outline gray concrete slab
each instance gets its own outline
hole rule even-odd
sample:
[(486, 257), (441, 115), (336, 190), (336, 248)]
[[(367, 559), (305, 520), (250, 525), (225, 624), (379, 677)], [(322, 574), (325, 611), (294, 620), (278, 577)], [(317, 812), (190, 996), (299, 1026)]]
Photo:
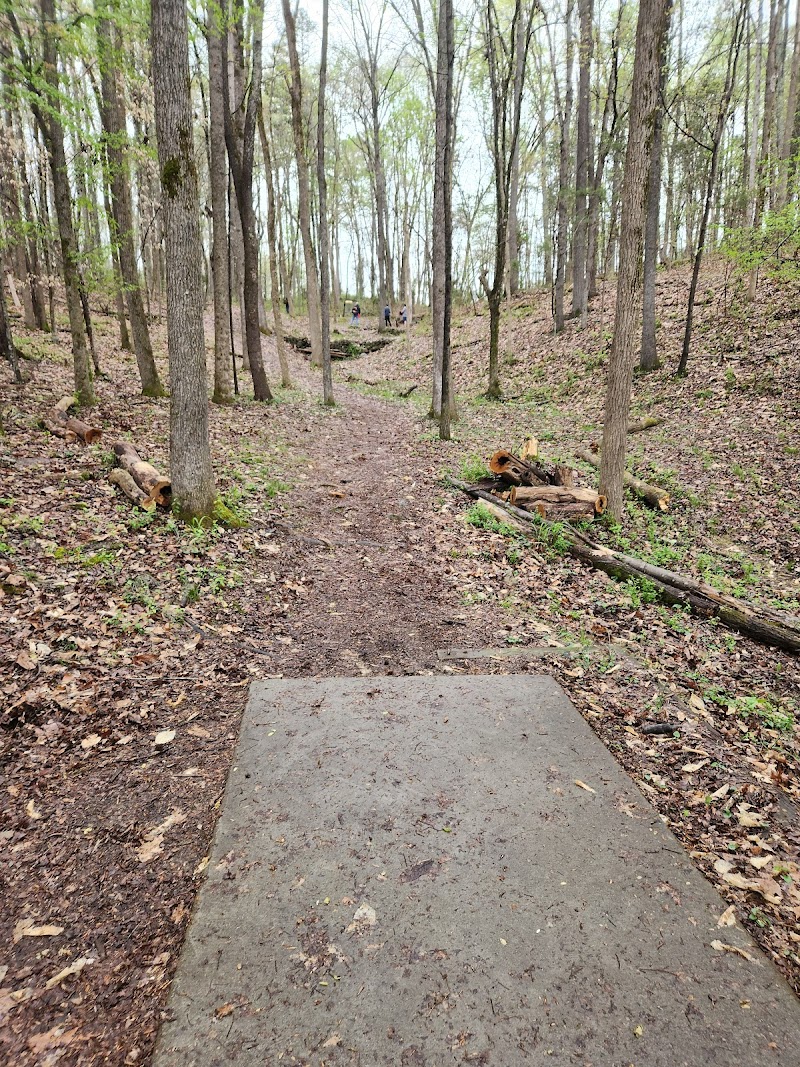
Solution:
[[(439, 1067), (448, 1064), (554, 1064), (587, 1067), (796, 1067), (800, 1062), (800, 1004), (775, 969), (740, 928), (717, 928), (723, 902), (552, 679), (523, 676), (271, 680), (253, 685), (198, 908), (191, 923), (156, 1052), (155, 1067), (270, 1067), (274, 1065)], [(712, 948), (717, 940), (752, 957)]]

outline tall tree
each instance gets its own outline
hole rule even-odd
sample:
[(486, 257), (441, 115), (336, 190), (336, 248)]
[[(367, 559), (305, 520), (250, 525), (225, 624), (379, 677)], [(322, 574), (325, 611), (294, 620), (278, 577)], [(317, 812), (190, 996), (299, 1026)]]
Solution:
[[(505, 275), (508, 223), (508, 198), (514, 154), (520, 131), (522, 96), (517, 97), (511, 90), (517, 66), (516, 47), (522, 47), (524, 54), (522, 64), (523, 78), (532, 32), (534, 5), (526, 9), (523, 0), (515, 0), (509, 36), (512, 48), (505, 44), (494, 0), (487, 0), (484, 17), (484, 44), (488, 68), (492, 114), (491, 141), (495, 194), (494, 266), (492, 285), (488, 281), (488, 271), (482, 272), (480, 278), (488, 300), (490, 316), (489, 345), (489, 380), (486, 397), (497, 400), (502, 394), (499, 377), (499, 341), (500, 313)], [(523, 33), (518, 35), (516, 27), (519, 20), (523, 21)]]
[(642, 281), (643, 230), (650, 174), (650, 165), (656, 112), (659, 105), (658, 85), (660, 74), (663, 37), (667, 31), (672, 0), (641, 0), (637, 24), (633, 79), (636, 91), (632, 94), (623, 184), (620, 250), (614, 332), (608, 371), (600, 473), (600, 492), (607, 496), (609, 515), (618, 522), (622, 516), (627, 427), (633, 371), (640, 333), (640, 305)]
[(325, 114), (328, 50), (328, 0), (323, 0), (322, 19), (322, 39), (317, 108), (317, 166), (319, 219), (318, 223), (319, 243), (320, 299), (323, 381), (323, 399), (326, 406), (335, 405), (332, 380), (330, 341), (330, 298), (329, 225), (328, 220), (325, 142)]
[[(241, 222), (244, 260), (243, 290), (246, 340), (248, 361), (253, 381), (255, 399), (259, 401), (272, 401), (272, 395), (263, 365), (260, 324), (261, 294), (259, 280), (259, 235), (253, 197), (253, 172), (256, 128), (261, 89), (263, 27), (263, 8), (260, 0), (254, 0), (252, 11), (252, 52), (250, 76), (244, 115), (237, 111), (236, 119), (243, 123), (240, 131), (234, 130), (234, 113), (231, 105), (229, 79), (223, 75), (224, 130), (229, 162)], [(223, 34), (223, 73), (227, 65), (229, 34)]]
[(93, 405), (95, 400), (82, 300), (77, 243), (72, 214), (73, 201), (70, 185), (65, 147), (57, 43), (59, 35), (55, 13), (55, 0), (40, 0), (40, 13), (42, 44), (42, 78), (35, 73), (25, 40), (12, 8), (7, 13), (17, 42), (20, 58), (30, 93), (31, 109), (46, 147), (53, 189), (53, 198), (59, 233), (62, 266), (71, 337), (75, 391), (80, 405)]
[(678, 375), (686, 374), (692, 331), (694, 306), (712, 202), (716, 186), (722, 137), (728, 117), (731, 99), (736, 81), (736, 70), (747, 18), (748, 0), (741, 0), (733, 28), (728, 52), (725, 82), (719, 104), (710, 153), (703, 210), (701, 219), (690, 287), (682, 351), (677, 370)]
[(439, 292), (442, 320), (441, 331), (442, 385), (439, 424), (440, 439), (449, 440), (451, 435), (452, 389), (450, 330), (452, 295), (452, 157), (454, 140), (453, 117), (453, 84), (455, 45), (453, 0), (439, 0), (436, 100), (436, 128), (437, 132), (435, 182), (439, 187), (439, 195), (436, 201), (434, 225), (441, 227), (441, 247), (439, 259), (442, 276)]
[(164, 392), (154, 360), (141, 292), (133, 236), (133, 215), (130, 187), (130, 176), (126, 152), (128, 144), (126, 111), (118, 82), (122, 56), (122, 44), (119, 24), (111, 18), (117, 14), (115, 0), (106, 5), (100, 1), (96, 23), (99, 62), (101, 75), (101, 116), (104, 134), (104, 148), (108, 174), (112, 214), (109, 223), (111, 230), (112, 244), (116, 245), (134, 348), (143, 394), (149, 396), (163, 396)]
[(211, 200), (211, 262), (214, 312), (214, 388), (212, 398), (216, 404), (230, 404), (233, 400), (233, 372), (231, 314), (227, 221), (227, 152), (225, 138), (224, 79), (227, 73), (224, 69), (223, 33), (227, 33), (219, 0), (207, 0), (206, 32), (208, 57), (209, 135), (209, 181)]
[(593, 0), (578, 0), (580, 34), (579, 49), (579, 74), (576, 143), (576, 181), (573, 240), (573, 279), (572, 314), (580, 316), (582, 324), (585, 325), (588, 308), (588, 275), (587, 271), (588, 253), (589, 193), (591, 161), (590, 82), (594, 40), (593, 15)]
[(312, 364), (321, 367), (323, 362), (320, 297), (316, 255), (311, 230), (311, 201), (309, 171), (305, 140), (304, 127), (302, 81), (300, 63), (297, 46), (296, 22), (289, 0), (282, 0), (290, 67), (290, 78), (289, 89), (294, 150), (297, 173), (299, 221), (304, 253), (308, 299), (309, 331), (312, 353)]
[(164, 225), (167, 295), (167, 332), (170, 378), (170, 454), (174, 508), (183, 519), (212, 517), (216, 495), (209, 440), (203, 314), (202, 255), (200, 239), (199, 208), (188, 59), (188, 26), (185, 0), (151, 0), (151, 34), (155, 116)]
[(570, 131), (573, 97), (573, 53), (572, 16), (575, 0), (567, 0), (565, 23), (566, 46), (565, 59), (564, 93), (562, 97), (557, 68), (556, 55), (548, 23), (546, 25), (552, 68), (556, 112), (559, 125), (559, 152), (558, 197), (556, 216), (556, 269), (553, 299), (554, 305), (555, 332), (562, 332), (565, 320), (564, 307), (568, 244), (568, 199), (570, 160)]

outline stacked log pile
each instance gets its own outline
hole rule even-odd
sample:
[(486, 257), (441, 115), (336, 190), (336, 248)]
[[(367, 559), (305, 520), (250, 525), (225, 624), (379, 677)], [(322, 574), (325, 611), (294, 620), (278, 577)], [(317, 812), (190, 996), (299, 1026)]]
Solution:
[(570, 467), (543, 463), (537, 458), (534, 443), (530, 441), (523, 451), (524, 459), (506, 450), (498, 450), (490, 457), (489, 468), (494, 476), (480, 480), (474, 487), (492, 495), (524, 511), (536, 513), (542, 518), (553, 520), (593, 519), (595, 515), (603, 514), (607, 500), (593, 489), (574, 486), (574, 472)]

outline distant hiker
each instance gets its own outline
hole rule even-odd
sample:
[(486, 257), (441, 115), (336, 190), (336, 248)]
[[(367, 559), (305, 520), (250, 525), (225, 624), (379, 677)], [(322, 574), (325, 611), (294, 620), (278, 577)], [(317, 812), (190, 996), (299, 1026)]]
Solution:
[(357, 326), (360, 322), (360, 318), (361, 310), (359, 305), (356, 301), (352, 307), (351, 326)]
[(385, 326), (388, 327), (391, 325), (391, 306), (387, 303), (384, 309), (384, 316)]
[(398, 321), (400, 325), (406, 325), (407, 321), (407, 308), (405, 304), (401, 308)]
[(289, 309), (290, 307), (288, 298), (285, 295), (283, 301), (284, 302), (285, 310), (287, 315), (289, 315)]

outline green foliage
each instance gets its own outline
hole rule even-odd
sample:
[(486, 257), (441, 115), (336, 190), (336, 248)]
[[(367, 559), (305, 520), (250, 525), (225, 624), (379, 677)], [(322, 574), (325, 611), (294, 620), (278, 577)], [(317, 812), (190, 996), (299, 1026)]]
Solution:
[(519, 532), (512, 526), (497, 519), (483, 502), (478, 502), (469, 509), (465, 516), (465, 521), (470, 525), (508, 537), (520, 537)]
[(476, 482), (484, 478), (489, 476), (490, 473), (483, 459), (478, 455), (473, 453), (462, 460), (460, 471), (460, 478), (464, 481), (470, 483)]
[(722, 252), (743, 272), (758, 270), (771, 277), (785, 281), (800, 281), (800, 205), (793, 201), (784, 208), (766, 213), (759, 228), (743, 227), (728, 231), (722, 245)]
[(655, 583), (644, 577), (637, 577), (626, 580), (625, 587), (630, 600), (634, 608), (638, 608), (644, 605), (656, 602), (658, 598), (658, 589)]

